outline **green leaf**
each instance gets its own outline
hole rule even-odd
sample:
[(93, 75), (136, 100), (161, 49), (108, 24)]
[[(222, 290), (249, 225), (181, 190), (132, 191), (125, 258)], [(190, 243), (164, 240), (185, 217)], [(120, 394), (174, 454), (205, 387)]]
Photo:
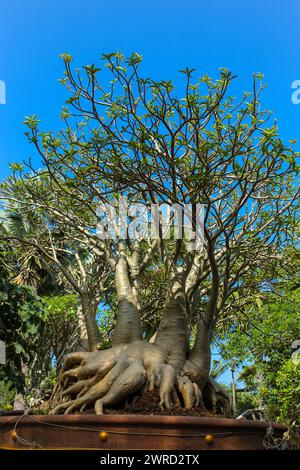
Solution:
[(66, 62), (66, 63), (70, 63), (72, 61), (72, 57), (71, 54), (67, 53), (63, 53), (58, 56)]

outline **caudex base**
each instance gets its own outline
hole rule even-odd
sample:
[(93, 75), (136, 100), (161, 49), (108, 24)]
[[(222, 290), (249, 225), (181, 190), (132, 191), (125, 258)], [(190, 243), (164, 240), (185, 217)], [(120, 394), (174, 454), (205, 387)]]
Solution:
[(160, 406), (162, 410), (171, 408), (176, 405), (189, 409), (196, 407), (205, 408), (205, 404), (215, 412), (219, 411), (230, 416), (230, 399), (224, 390), (209, 376), (205, 382), (196, 379), (201, 374), (194, 374), (194, 379), (190, 373), (190, 363), (178, 371), (167, 361), (164, 353), (154, 344), (139, 341), (135, 341), (128, 345), (119, 345), (103, 351), (70, 353), (66, 357), (64, 365), (50, 399), (51, 414), (69, 414), (77, 410), (83, 411), (87, 408), (94, 407), (95, 413), (99, 415), (103, 414), (105, 408), (112, 407), (129, 400), (136, 401), (144, 392), (157, 389), (160, 397)]

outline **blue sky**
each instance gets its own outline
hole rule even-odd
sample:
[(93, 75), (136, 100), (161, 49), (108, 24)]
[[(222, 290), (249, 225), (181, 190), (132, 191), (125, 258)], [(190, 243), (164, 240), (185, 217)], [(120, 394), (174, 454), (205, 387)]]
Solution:
[(300, 105), (293, 105), (291, 101), (291, 83), (300, 78), (299, 41), (300, 5), (299, 0), (184, 0), (153, 0), (149, 2), (138, 0), (113, 0), (109, 2), (101, 0), (0, 0), (1, 27), (0, 80), (5, 81), (7, 90), (7, 105), (0, 105), (0, 179), (9, 173), (8, 162), (19, 161), (34, 154), (32, 147), (25, 141), (23, 120), (24, 116), (38, 113), (45, 129), (56, 129), (59, 125), (58, 117), (60, 108), (67, 96), (64, 88), (56, 80), (63, 75), (63, 65), (58, 55), (66, 50), (72, 54), (76, 65), (85, 65), (99, 60), (100, 54), (120, 49), (124, 53), (138, 52), (144, 56), (143, 74), (155, 78), (180, 80), (181, 76), (177, 71), (187, 66), (196, 68), (199, 76), (207, 73), (215, 76), (219, 67), (226, 66), (239, 76), (234, 85), (236, 93), (251, 87), (251, 74), (258, 71), (263, 72), (269, 85), (263, 96), (265, 106), (274, 110), (279, 120), (281, 135), (286, 139), (299, 137)]
[(143, 75), (159, 79), (181, 79), (178, 71), (186, 66), (196, 68), (199, 76), (205, 73), (215, 76), (219, 67), (227, 67), (238, 76), (234, 86), (235, 94), (251, 87), (252, 72), (263, 72), (268, 85), (262, 99), (266, 107), (274, 110), (279, 122), (280, 133), (286, 139), (300, 137), (300, 106), (291, 103), (292, 82), (300, 79), (299, 40), (300, 4), (299, 0), (153, 0), (149, 1), (135, 0), (109, 0), (0, 0), (0, 46), (0, 79), (6, 83), (7, 103), (0, 106), (0, 180), (9, 174), (8, 163), (23, 160), (34, 154), (34, 149), (25, 141), (23, 120), (25, 115), (38, 114), (45, 129), (56, 129), (59, 125), (58, 117), (61, 105), (67, 97), (66, 92), (57, 80), (63, 73), (63, 65), (58, 55), (66, 51), (72, 54), (76, 65), (85, 65), (99, 60), (101, 54), (120, 49), (125, 55), (136, 51), (144, 56)]

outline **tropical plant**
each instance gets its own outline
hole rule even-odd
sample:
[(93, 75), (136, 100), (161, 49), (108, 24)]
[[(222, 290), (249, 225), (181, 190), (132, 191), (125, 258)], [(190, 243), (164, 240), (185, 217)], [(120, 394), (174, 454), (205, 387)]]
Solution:
[[(139, 70), (141, 58), (137, 53), (126, 59), (118, 52), (102, 57), (113, 80), (107, 86), (98, 79), (100, 68), (90, 65), (73, 72), (70, 54), (64, 54), (65, 75), (61, 82), (69, 89), (70, 97), (62, 113), (63, 127), (58, 133), (41, 131), (37, 116), (27, 117), (28, 137), (41, 157), (42, 167), (35, 168), (29, 163), (26, 170), (16, 163), (14, 173), (2, 187), (3, 199), (23, 210), (34, 210), (64, 233), (64, 241), (75, 253), (77, 244), (98, 262), (100, 271), (107, 267), (107, 276), (114, 284), (118, 308), (110, 350), (96, 351), (95, 340), (90, 343), (92, 351), (67, 354), (64, 368), (54, 393), (52, 403), (54, 413), (67, 412), (93, 405), (96, 413), (148, 388), (159, 390), (161, 407), (169, 408), (179, 399), (187, 409), (203, 403), (202, 395), (219, 396), (224, 411), (228, 403), (225, 395), (210, 375), (211, 343), (216, 326), (221, 323), (226, 327), (246, 311), (253, 299), (272, 286), (274, 274), (282, 263), (283, 253), (293, 239), (298, 193), (293, 180), (297, 171), (296, 153), (280, 139), (276, 122), (269, 124), (271, 114), (262, 107), (259, 97), (264, 87), (260, 73), (253, 76), (253, 93), (244, 93), (239, 101), (227, 94), (234, 75), (222, 68), (219, 77), (214, 83), (207, 75), (195, 82), (192, 69), (183, 70), (185, 94), (179, 99), (170, 80), (159, 82), (141, 77)], [(141, 317), (145, 277), (163, 273), (163, 301), (154, 342), (146, 342)], [(131, 212), (122, 220), (122, 207), (126, 202), (159, 207), (156, 235), (153, 239), (149, 231), (140, 236), (126, 228), (128, 220), (137, 219), (137, 213)], [(191, 227), (179, 238), (172, 228), (165, 237), (162, 205), (176, 207), (179, 219), (186, 204), (192, 205), (189, 214)], [(57, 253), (61, 247), (50, 232), (46, 245), (55, 249), (51, 255), (37, 240), (19, 240), (40, 250), (44, 257), (61, 266)], [(107, 231), (107, 204), (116, 216), (117, 230)], [(199, 205), (203, 208), (203, 220), (196, 225)], [(189, 341), (194, 328), (195, 338), (191, 348)]]

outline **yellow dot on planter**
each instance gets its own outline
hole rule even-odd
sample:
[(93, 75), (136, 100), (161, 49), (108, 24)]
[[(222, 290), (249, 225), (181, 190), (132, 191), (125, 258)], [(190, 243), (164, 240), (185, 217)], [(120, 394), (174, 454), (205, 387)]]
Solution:
[(108, 439), (108, 433), (104, 431), (100, 432), (99, 433), (99, 438), (102, 442), (106, 442)]
[(11, 433), (11, 437), (14, 441), (15, 440), (17, 439), (17, 435), (16, 431), (12, 431)]
[(210, 434), (207, 434), (204, 438), (204, 440), (208, 445), (213, 443), (214, 440), (214, 436)]

